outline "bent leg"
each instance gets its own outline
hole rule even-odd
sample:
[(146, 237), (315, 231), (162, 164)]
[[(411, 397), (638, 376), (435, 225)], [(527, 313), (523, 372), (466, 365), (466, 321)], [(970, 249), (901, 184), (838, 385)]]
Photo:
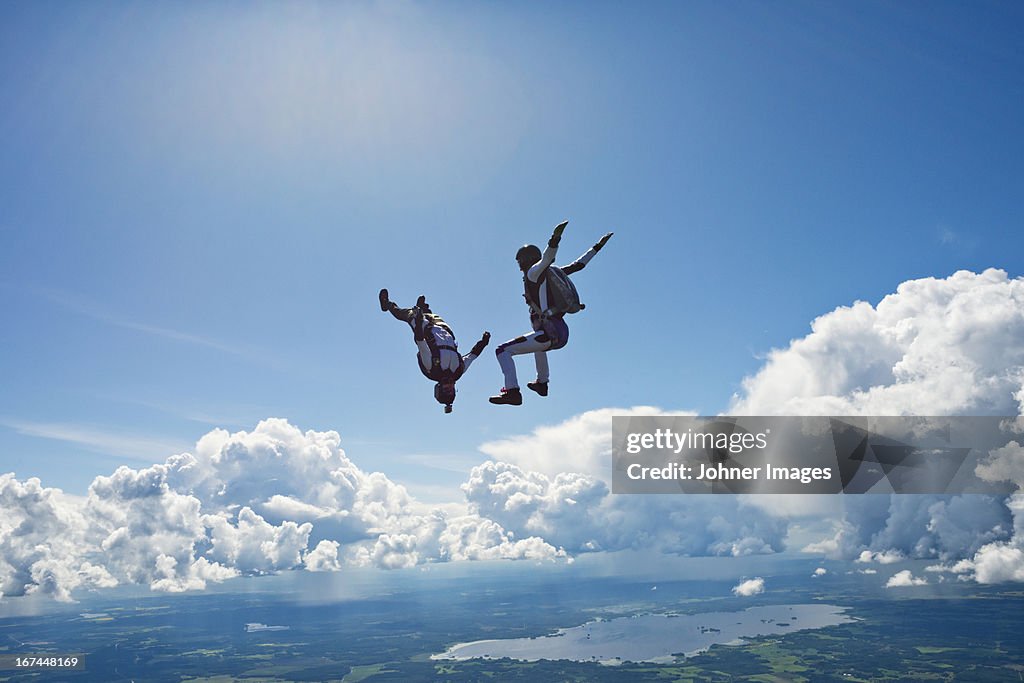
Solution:
[(525, 336), (521, 336), (500, 345), (496, 348), (496, 355), (504, 376), (504, 385), (506, 389), (518, 389), (518, 383), (513, 356), (522, 354), (542, 352), (547, 350), (551, 343), (550, 338), (542, 330)]

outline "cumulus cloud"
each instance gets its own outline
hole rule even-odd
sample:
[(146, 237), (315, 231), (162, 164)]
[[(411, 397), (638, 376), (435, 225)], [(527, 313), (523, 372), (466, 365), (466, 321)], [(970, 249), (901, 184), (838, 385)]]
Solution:
[(508, 531), (497, 521), (472, 515), (450, 517), (445, 511), (420, 505), (404, 489), (381, 473), (362, 471), (346, 456), (336, 432), (301, 431), (283, 419), (268, 419), (249, 432), (212, 431), (199, 440), (193, 452), (171, 456), (166, 462), (139, 469), (120, 467), (112, 475), (96, 477), (84, 499), (72, 498), (33, 479), (22, 482), (10, 474), (0, 476), (0, 592), (8, 597), (40, 592), (67, 601), (75, 589), (138, 582), (160, 591), (177, 592), (204, 588), (210, 581), (296, 569), (339, 571), (346, 563), (391, 568), (409, 567), (425, 562), (480, 559), (521, 559), (544, 560), (566, 557), (565, 551), (529, 534)]
[(659, 408), (647, 406), (636, 406), (628, 408), (609, 408), (588, 411), (557, 424), (539, 426), (532, 433), (486, 442), (479, 449), (495, 461), (515, 464), (525, 471), (541, 473), (549, 477), (568, 472), (583, 474), (606, 481), (611, 480), (612, 416), (696, 415), (691, 411), (665, 412)]
[[(571, 553), (631, 549), (654, 549), (673, 554), (741, 556), (776, 552), (782, 549), (787, 523), (750, 509), (740, 497), (612, 495), (605, 482), (592, 476), (578, 473), (561, 473), (553, 477), (504, 462), (486, 462), (474, 468), (463, 488), (471, 513), (493, 520), (519, 536), (536, 536)], [(558, 434), (557, 424), (547, 432)], [(584, 440), (576, 448), (587, 448)]]
[(976, 468), (977, 475), (982, 479), (995, 482), (1008, 480), (1017, 486), (1017, 491), (1009, 496), (1003, 503), (1009, 519), (1003, 520), (1003, 524), (995, 527), (986, 535), (979, 537), (971, 548), (973, 554), (951, 565), (933, 565), (929, 570), (959, 574), (959, 578), (970, 577), (982, 584), (999, 583), (1010, 581), (1024, 581), (1024, 491), (1024, 448), (1015, 440), (991, 452)]
[(857, 559), (856, 561), (860, 563), (867, 563), (876, 562), (880, 564), (891, 564), (900, 562), (907, 559), (898, 551), (894, 550), (882, 552), (873, 552), (869, 550), (864, 550)]
[(1012, 581), (1024, 581), (1024, 493), (1018, 491), (1010, 496), (1005, 503), (1013, 518), (1012, 533), (1008, 539), (984, 544), (971, 556), (963, 559), (949, 566), (945, 565), (933, 566), (936, 572), (948, 572), (972, 578), (978, 582), (985, 584)]
[(0, 595), (17, 596), (34, 593), (49, 595), (59, 600), (70, 600), (71, 591), (80, 586), (111, 586), (110, 574), (101, 566), (92, 564), (79, 554), (85, 542), (88, 526), (80, 501), (63, 495), (59, 490), (43, 487), (39, 479), (33, 478), (21, 483), (10, 474), (0, 475)]
[[(535, 560), (550, 559), (552, 546), (537, 536), (532, 536), (516, 541), (513, 533), (505, 530), (496, 522), (470, 515), (449, 520), (439, 538), (444, 559), (460, 560), (530, 559)], [(560, 548), (554, 554), (559, 557), (566, 557), (565, 551)]]
[(1008, 581), (1024, 581), (1024, 551), (1018, 545), (998, 544), (992, 544), (982, 548), (973, 559), (959, 565), (959, 570), (968, 567), (974, 572), (974, 578), (980, 583), (998, 583)]
[(611, 495), (608, 483), (611, 479), (612, 416), (695, 414), (681, 411), (668, 411), (646, 406), (592, 410), (558, 423), (537, 427), (532, 433), (484, 443), (480, 450), (494, 460), (474, 468), (463, 488), (471, 511), (521, 535), (535, 535), (572, 553), (630, 549), (654, 549), (673, 554), (743, 556), (777, 552), (783, 549), (791, 503), (774, 496), (667, 496)]
[(764, 592), (765, 588), (765, 583), (763, 578), (759, 577), (742, 581), (737, 585), (732, 588), (732, 592), (739, 597), (748, 597), (759, 594)]
[[(441, 561), (570, 559), (572, 554), (623, 549), (655, 549), (676, 554), (741, 556), (781, 551), (787, 523), (748, 507), (741, 498), (612, 496), (603, 478), (587, 472), (560, 472), (550, 475), (507, 462), (486, 462), (472, 469), (463, 488), (465, 509), (457, 513), (422, 505), (384, 474), (360, 470), (348, 457), (336, 432), (302, 431), (282, 419), (268, 419), (251, 431), (231, 433), (217, 428), (201, 438), (192, 452), (173, 455), (164, 462), (138, 469), (124, 467), (94, 480), (86, 497), (70, 505), (58, 491), (6, 475), (0, 485), (0, 538), (2, 591), (9, 596), (41, 591), (66, 600), (75, 588), (140, 583), (162, 591), (190, 591), (227, 578), (288, 570), (343, 571), (346, 565), (398, 569)], [(561, 462), (581, 463), (581, 469), (598, 470), (607, 462), (611, 410), (590, 412), (535, 431), (528, 439), (541, 453), (562, 452)], [(529, 462), (530, 455), (512, 448), (507, 457)], [(44, 543), (55, 537), (67, 543)]]
[[(1024, 398), (1024, 280), (992, 268), (981, 273), (960, 271), (947, 278), (926, 278), (904, 282), (875, 306), (863, 301), (840, 307), (813, 320), (809, 335), (792, 341), (787, 347), (771, 351), (761, 369), (743, 381), (743, 389), (731, 402), (730, 412), (737, 414), (850, 415), (935, 415), (986, 414), (1019, 416)], [(877, 496), (845, 497), (831, 535), (804, 548), (837, 559), (870, 558), (864, 561), (884, 562), (888, 557), (935, 558), (949, 565), (964, 560), (979, 581), (1007, 580), (1020, 575), (1014, 562), (1022, 545), (1014, 499), (975, 495), (958, 496), (892, 496), (881, 506)], [(1024, 482), (1024, 453), (1015, 442), (995, 454), (977, 470), (980, 478)], [(806, 497), (795, 497), (796, 512), (822, 505)]]
[(341, 563), (338, 556), (340, 544), (335, 541), (322, 540), (313, 550), (305, 554), (304, 563), (307, 570), (316, 572), (323, 571), (341, 571)]
[(1016, 441), (1010, 441), (1008, 444), (989, 453), (987, 457), (976, 466), (976, 473), (982, 479), (993, 482), (1008, 481), (1016, 484), (1019, 488), (1024, 487), (1024, 447)]
[(885, 585), (886, 588), (901, 587), (923, 586), (928, 584), (927, 579), (914, 577), (910, 570), (902, 570), (890, 577)]
[(812, 321), (811, 334), (791, 342), (787, 348), (773, 350), (761, 370), (744, 380), (742, 394), (734, 398), (730, 412), (735, 414), (850, 415), (931, 415), (976, 414), (1017, 415), (1024, 374), (1024, 278), (1009, 278), (1005, 271), (990, 269), (979, 274), (962, 270), (945, 279), (926, 278), (904, 282), (876, 306), (862, 301), (839, 308)]
[(936, 558), (946, 561), (954, 561), (969, 555), (988, 543), (1007, 538), (1012, 528), (1011, 513), (1004, 500), (994, 496), (969, 494), (965, 495), (900, 495), (885, 497), (879, 495), (843, 496), (843, 508), (834, 520), (832, 534), (818, 542), (806, 545), (802, 550), (834, 559), (853, 559), (863, 562), (889, 563), (909, 558), (924, 559)]
[(814, 570), (812, 577), (816, 578), (823, 576), (827, 574), (827, 570), (823, 567), (819, 567)]

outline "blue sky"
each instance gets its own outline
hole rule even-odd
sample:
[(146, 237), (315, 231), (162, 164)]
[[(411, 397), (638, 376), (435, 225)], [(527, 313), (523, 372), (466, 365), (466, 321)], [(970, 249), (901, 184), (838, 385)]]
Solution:
[[(1020, 276), (1024, 185), (1022, 9), (1015, 3), (391, 3), (139, 4), (7, 3), (0, 13), (0, 469), (81, 494), (95, 475), (162, 460), (213, 428), (248, 429), (263, 417), (281, 416), (305, 429), (337, 429), (356, 463), (415, 486), (456, 485), (479, 456), (478, 444), (600, 407), (638, 404), (719, 412), (768, 351), (806, 333), (812, 318), (859, 299), (875, 302), (907, 279), (997, 266)], [(541, 242), (562, 218), (571, 219), (560, 254), (568, 262), (609, 229), (617, 236), (576, 280), (588, 309), (571, 320), (571, 345), (552, 356), (552, 396), (511, 410), (486, 404), (502, 379), (490, 350), (462, 381), (455, 413), (445, 417), (417, 369), (409, 332), (375, 306), (382, 285), (404, 304), (424, 292), (467, 347), (487, 328), (498, 343), (528, 329), (514, 254), (524, 242)]]

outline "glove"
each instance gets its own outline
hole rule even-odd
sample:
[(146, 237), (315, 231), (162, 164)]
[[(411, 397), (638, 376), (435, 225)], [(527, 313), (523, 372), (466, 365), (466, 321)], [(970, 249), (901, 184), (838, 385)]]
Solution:
[(600, 238), (598, 242), (593, 246), (594, 252), (600, 251), (603, 247), (613, 235), (613, 232), (609, 232)]
[(548, 247), (553, 248), (557, 248), (564, 230), (567, 225), (568, 221), (565, 221), (556, 226), (548, 243)]

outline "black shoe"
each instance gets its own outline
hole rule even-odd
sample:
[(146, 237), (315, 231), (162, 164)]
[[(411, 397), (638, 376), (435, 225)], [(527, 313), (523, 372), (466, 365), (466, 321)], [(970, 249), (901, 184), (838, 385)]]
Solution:
[(543, 397), (546, 397), (548, 394), (548, 382), (530, 382), (526, 384), (528, 388)]
[(388, 311), (390, 306), (391, 301), (390, 303), (388, 291), (386, 288), (380, 290), (379, 295), (380, 306), (382, 311)]
[(492, 404), (503, 405), (520, 405), (523, 403), (520, 388), (506, 389), (502, 388), (500, 395), (492, 396), (488, 399)]
[(428, 313), (432, 312), (429, 306), (425, 299), (425, 295), (420, 295), (416, 302), (415, 307), (420, 309), (423, 312)]

